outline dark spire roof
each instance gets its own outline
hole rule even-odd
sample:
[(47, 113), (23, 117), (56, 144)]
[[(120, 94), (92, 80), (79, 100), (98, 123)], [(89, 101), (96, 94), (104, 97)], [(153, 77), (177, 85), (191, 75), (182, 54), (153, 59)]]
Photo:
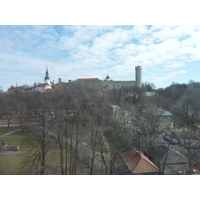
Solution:
[(49, 75), (48, 68), (46, 68), (46, 71), (45, 80), (49, 79)]
[(110, 78), (107, 73), (106, 79), (110, 79)]

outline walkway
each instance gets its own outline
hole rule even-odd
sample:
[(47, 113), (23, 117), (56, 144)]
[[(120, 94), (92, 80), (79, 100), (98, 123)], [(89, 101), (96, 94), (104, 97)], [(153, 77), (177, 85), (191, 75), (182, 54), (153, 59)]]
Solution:
[(0, 138), (14, 133), (20, 131), (22, 129), (16, 129), (18, 130), (11, 131), (5, 134), (0, 136)]

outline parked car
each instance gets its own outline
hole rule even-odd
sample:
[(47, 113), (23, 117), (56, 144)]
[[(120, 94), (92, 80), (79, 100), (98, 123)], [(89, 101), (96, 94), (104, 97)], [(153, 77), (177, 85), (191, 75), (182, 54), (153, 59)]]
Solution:
[(168, 135), (165, 135), (163, 138), (168, 141), (172, 140), (170, 139), (172, 138)]
[(173, 144), (178, 144), (180, 142), (176, 139), (169, 136), (171, 135), (165, 135), (163, 138)]
[(186, 139), (181, 139), (180, 138), (179, 143), (181, 146), (185, 146), (185, 148), (200, 148), (200, 142), (198, 140)]
[(200, 142), (196, 140), (192, 140), (184, 147), (189, 148), (200, 148)]
[(87, 146), (89, 145), (85, 142), (80, 143), (85, 146)]
[(181, 146), (185, 146), (188, 142), (187, 143), (187, 139), (181, 139), (180, 138), (179, 143)]
[(170, 143), (171, 142), (173, 144), (178, 144), (180, 142), (176, 139), (171, 139)]

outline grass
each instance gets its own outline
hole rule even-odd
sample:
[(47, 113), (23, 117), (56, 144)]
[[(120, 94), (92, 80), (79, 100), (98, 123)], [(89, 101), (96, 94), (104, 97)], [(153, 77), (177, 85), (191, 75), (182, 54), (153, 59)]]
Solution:
[(16, 127), (10, 127), (7, 131), (7, 127), (0, 127), (0, 138), (2, 134), (3, 135), (9, 132), (13, 131), (17, 129)]
[[(22, 174), (23, 169), (22, 171), (21, 167), (23, 162), (23, 157), (24, 151), (23, 144), (26, 137), (25, 135), (20, 134), (20, 132), (16, 132), (18, 133), (15, 133), (2, 137), (8, 146), (9, 145), (18, 145), (20, 149), (20, 151), (18, 152), (14, 152), (14, 154), (9, 154), (0, 152), (0, 174), (3, 175), (17, 175)], [(4, 129), (2, 132), (2, 127), (1, 129), (1, 133), (4, 132)], [(16, 128), (12, 128), (14, 131)], [(9, 133), (11, 130), (11, 129), (9, 129)], [(9, 153), (11, 153), (10, 151)]]
[(24, 141), (27, 136), (20, 134), (20, 131), (9, 135), (7, 135), (3, 137), (2, 137), (7, 145), (14, 145), (23, 146), (24, 142)]
[[(28, 140), (27, 140), (27, 136), (19, 131), (19, 132), (14, 133), (3, 137), (3, 138), (7, 145), (19, 145), (20, 152), (14, 152), (14, 154), (5, 154), (0, 151), (0, 175), (17, 175), (24, 174), (24, 169), (22, 169), (22, 166), (24, 161), (25, 155), (31, 156), (26, 152), (29, 150), (29, 147), (25, 147), (25, 142), (29, 142), (27, 141), (32, 139), (28, 138)], [(47, 165), (51, 167), (47, 170), (47, 174), (54, 174), (61, 175), (60, 170), (59, 166), (60, 166), (59, 154), (59, 150), (57, 146), (55, 146), (50, 155), (48, 160)], [(79, 156), (77, 170), (77, 174), (79, 175), (88, 174), (88, 160), (87, 155), (83, 155), (85, 154), (81, 152), (79, 152)], [(98, 174), (97, 170), (94, 169), (94, 174)]]
[(21, 168), (22, 161), (23, 162), (22, 154), (20, 151), (20, 153), (12, 155), (0, 155), (0, 175), (18, 175), (22, 174), (23, 169), (19, 169)]

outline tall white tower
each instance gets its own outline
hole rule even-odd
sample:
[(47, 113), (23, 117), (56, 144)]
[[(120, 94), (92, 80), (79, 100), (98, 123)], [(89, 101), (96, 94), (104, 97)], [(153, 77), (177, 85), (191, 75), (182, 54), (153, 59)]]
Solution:
[(135, 76), (136, 86), (138, 87), (142, 87), (142, 66), (139, 65), (135, 67)]
[(47, 67), (45, 75), (44, 82), (50, 85), (50, 81), (48, 69)]

